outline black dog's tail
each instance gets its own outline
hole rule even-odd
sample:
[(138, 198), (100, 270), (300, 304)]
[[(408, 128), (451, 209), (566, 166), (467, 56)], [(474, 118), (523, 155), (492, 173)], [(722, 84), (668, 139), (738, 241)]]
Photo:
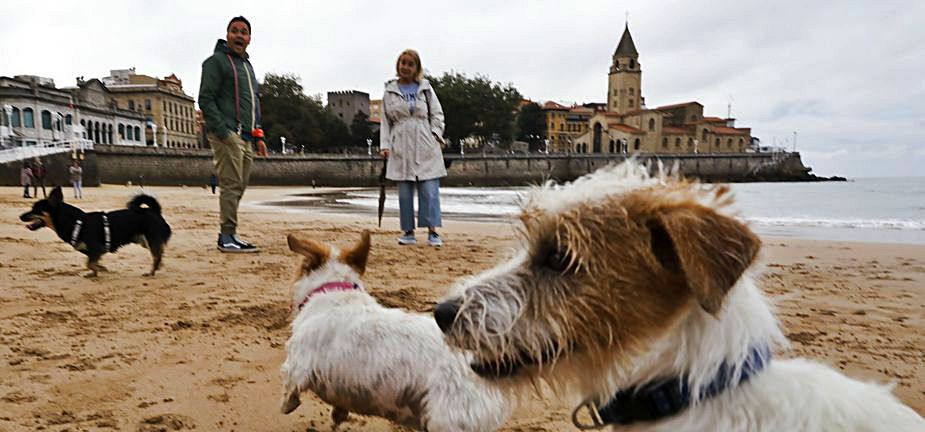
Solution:
[(158, 202), (154, 197), (147, 195), (143, 194), (139, 194), (132, 199), (128, 204), (128, 209), (135, 211), (140, 211), (145, 209), (141, 206), (147, 206), (147, 210), (149, 210), (157, 214), (161, 214), (161, 208)]

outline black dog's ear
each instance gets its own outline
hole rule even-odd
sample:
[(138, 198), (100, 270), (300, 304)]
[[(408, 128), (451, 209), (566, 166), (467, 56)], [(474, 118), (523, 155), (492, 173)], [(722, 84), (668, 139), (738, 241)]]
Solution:
[(60, 205), (64, 201), (63, 194), (61, 187), (55, 187), (48, 196), (48, 200), (51, 205), (54, 206)]

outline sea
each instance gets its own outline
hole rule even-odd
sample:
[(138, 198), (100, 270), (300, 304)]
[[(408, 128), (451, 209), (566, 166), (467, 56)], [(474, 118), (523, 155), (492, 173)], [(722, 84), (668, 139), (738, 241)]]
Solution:
[[(925, 177), (891, 178), (860, 178), (842, 182), (756, 183), (734, 183), (729, 185), (736, 196), (735, 206), (741, 216), (759, 235), (775, 237), (925, 245)], [(528, 192), (529, 188), (502, 188), (442, 187), (441, 192), (441, 203), (445, 224), (453, 220), (487, 221), (510, 220), (518, 211), (517, 203), (520, 196)], [(376, 214), (378, 206), (378, 189), (352, 189), (303, 202), (304, 207), (322, 208), (327, 211)], [(386, 215), (397, 216), (398, 201), (395, 189), (388, 189), (386, 203)], [(285, 205), (300, 207), (297, 201)]]

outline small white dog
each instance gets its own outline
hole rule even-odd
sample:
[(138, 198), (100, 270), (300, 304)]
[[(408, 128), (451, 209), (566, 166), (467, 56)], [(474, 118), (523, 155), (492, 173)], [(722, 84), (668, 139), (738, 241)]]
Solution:
[(787, 345), (763, 292), (755, 286), (755, 263), (761, 240), (731, 214), (727, 186), (708, 187), (662, 175), (650, 177), (646, 168), (632, 161), (619, 166), (605, 168), (562, 187), (549, 185), (536, 190), (522, 205), (523, 247), (512, 260), (463, 282), (452, 295), (436, 308), (435, 317), (450, 344), (475, 353), (474, 371), (507, 389), (532, 383), (537, 376), (555, 385), (572, 387), (583, 400), (572, 416), (578, 428), (598, 429), (609, 426), (620, 431), (788, 432), (793, 431), (925, 431), (925, 420), (895, 398), (887, 387), (853, 380), (825, 365), (801, 359), (771, 359), (771, 350)]
[(498, 389), (487, 384), (470, 369), (467, 357), (446, 346), (441, 332), (431, 317), (383, 307), (366, 292), (361, 279), (370, 249), (370, 232), (364, 232), (360, 241), (350, 249), (343, 251), (291, 234), (287, 237), (290, 249), (304, 257), (293, 286), (292, 304), (295, 317), (292, 323), (292, 335), (286, 345), (288, 356), (282, 367), (284, 390), (283, 413), (290, 413), (300, 405), (300, 392), (309, 390), (334, 407), (333, 415), (335, 428), (350, 412), (383, 417), (407, 427), (434, 432), (447, 431), (491, 431), (501, 426), (510, 414), (509, 404)]

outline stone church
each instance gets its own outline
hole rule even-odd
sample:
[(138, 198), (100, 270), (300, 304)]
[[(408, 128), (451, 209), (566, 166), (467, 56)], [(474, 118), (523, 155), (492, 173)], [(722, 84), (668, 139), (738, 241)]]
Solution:
[(735, 119), (704, 116), (704, 105), (695, 101), (666, 105), (648, 109), (642, 90), (642, 71), (638, 53), (627, 25), (613, 55), (609, 74), (606, 104), (587, 104), (570, 108), (550, 102), (546, 103), (543, 108), (547, 115), (547, 136), (550, 140), (550, 151), (569, 151), (579, 153), (715, 153), (737, 153), (750, 151), (752, 147), (751, 128), (735, 128)]

